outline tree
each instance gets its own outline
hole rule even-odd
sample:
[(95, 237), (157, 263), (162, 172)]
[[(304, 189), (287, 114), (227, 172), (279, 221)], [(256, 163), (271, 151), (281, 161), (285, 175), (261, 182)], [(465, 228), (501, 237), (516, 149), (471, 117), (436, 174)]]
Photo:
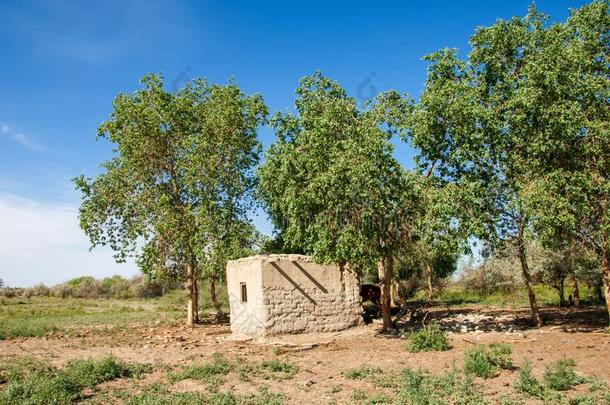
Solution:
[(529, 142), (521, 153), (533, 156), (526, 168), (531, 177), (524, 187), (528, 196), (528, 209), (540, 238), (548, 245), (558, 245), (575, 240), (594, 252), (600, 265), (604, 280), (606, 302), (610, 313), (610, 103), (610, 24), (609, 5), (607, 1), (595, 1), (572, 12), (567, 21), (549, 28), (532, 60), (521, 73), (521, 84), (512, 107), (511, 121), (515, 127), (521, 128), (528, 122), (535, 123), (534, 130), (528, 132)]
[(186, 281), (187, 297), (187, 326), (197, 321), (197, 280), (206, 256), (215, 247), (212, 243), (213, 227), (220, 216), (230, 223), (244, 221), (254, 183), (253, 168), (259, 159), (260, 145), (256, 138), (258, 126), (265, 122), (267, 110), (260, 95), (245, 96), (233, 82), (223, 86), (196, 79), (174, 93), (165, 91), (161, 75), (147, 75), (141, 80), (143, 88), (132, 94), (120, 94), (114, 101), (110, 119), (100, 125), (97, 136), (114, 143), (113, 157), (102, 165), (103, 172), (92, 180), (81, 175), (75, 179), (76, 186), (82, 193), (79, 224), (89, 237), (92, 246), (107, 245), (114, 249), (117, 262), (134, 255), (143, 272), (158, 277), (167, 277)]
[(296, 114), (278, 114), (271, 120), (277, 139), (266, 153), (264, 162), (259, 171), (259, 195), (279, 233), (285, 247), (289, 249), (302, 249), (320, 262), (337, 262), (342, 270), (360, 271), (378, 264), (378, 273), (382, 288), (381, 306), (384, 332), (393, 328), (390, 310), (390, 299), (395, 255), (399, 248), (410, 239), (409, 215), (412, 209), (414, 187), (392, 154), (390, 118), (398, 111), (407, 107), (406, 102), (391, 95), (379, 97), (376, 103), (362, 108), (336, 83), (324, 77), (318, 72), (301, 80), (297, 89)]
[[(541, 325), (527, 255), (527, 241), (537, 234), (529, 206), (533, 200), (531, 185), (546, 161), (558, 159), (561, 154), (549, 155), (550, 144), (544, 140), (561, 122), (573, 127), (574, 123), (566, 109), (551, 119), (547, 92), (552, 95), (563, 92), (561, 77), (539, 79), (545, 76), (547, 58), (559, 49), (555, 40), (561, 36), (561, 25), (546, 26), (544, 17), (532, 7), (526, 17), (501, 20), (489, 27), (478, 28), (470, 41), (472, 50), (466, 61), (460, 61), (455, 50), (444, 50), (427, 56), (430, 66), (425, 90), (416, 109), (411, 126), (413, 144), (421, 150), (420, 159), (431, 167), (436, 167), (439, 177), (472, 184), (479, 202), (472, 206), (471, 217), (478, 226), (474, 234), (496, 246), (510, 240), (514, 243), (529, 297), (532, 324)], [(534, 83), (541, 81), (541, 89)]]

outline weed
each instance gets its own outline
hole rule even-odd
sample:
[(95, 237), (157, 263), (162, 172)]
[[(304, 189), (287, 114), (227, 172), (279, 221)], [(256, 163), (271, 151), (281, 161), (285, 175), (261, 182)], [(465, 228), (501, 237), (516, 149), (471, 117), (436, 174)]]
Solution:
[(446, 403), (461, 404), (474, 404), (483, 403), (483, 398), (481, 390), (472, 380), (470, 376), (466, 375), (461, 377), (455, 369), (438, 376), (432, 376), (427, 372), (422, 370), (414, 371), (407, 368), (402, 370), (400, 383), (397, 392), (398, 402), (416, 405), (421, 404), (442, 404)]
[(382, 373), (382, 369), (371, 367), (364, 365), (358, 368), (346, 370), (344, 373), (345, 377), (349, 379), (361, 379), (366, 377), (370, 377)]
[(42, 361), (31, 358), (20, 359), (14, 362), (2, 372), (2, 379), (7, 383), (4, 390), (0, 394), (0, 404), (70, 404), (81, 397), (83, 388), (90, 387), (102, 382), (127, 377), (131, 377), (146, 370), (145, 366), (137, 365), (127, 365), (111, 357), (98, 360), (80, 360), (69, 363), (64, 369), (60, 370)]
[(342, 389), (341, 385), (337, 384), (332, 384), (330, 387), (328, 392), (332, 394), (340, 392)]
[(583, 382), (584, 382), (583, 378), (577, 375), (574, 370), (575, 362), (573, 359), (564, 359), (556, 362), (547, 368), (544, 374), (544, 380), (547, 387), (559, 391), (568, 390), (574, 386)]
[(212, 360), (204, 363), (191, 365), (184, 368), (180, 371), (169, 375), (169, 381), (174, 382), (190, 378), (205, 382), (212, 391), (216, 390), (224, 381), (221, 376), (229, 373), (233, 367), (222, 355), (216, 352), (212, 356)]
[(288, 363), (282, 362), (276, 359), (273, 359), (269, 361), (263, 361), (260, 366), (260, 369), (269, 372), (265, 374), (262, 374), (262, 377), (266, 379), (292, 379), (296, 375), (298, 371), (298, 367)]
[(355, 389), (352, 393), (350, 398), (356, 401), (362, 401), (366, 399), (366, 395), (364, 391), (360, 389)]
[(91, 387), (103, 382), (123, 378), (138, 378), (144, 373), (150, 370), (150, 366), (141, 364), (127, 364), (120, 361), (114, 357), (107, 357), (100, 360), (84, 359), (86, 360), (74, 360), (69, 362), (64, 370), (71, 379), (81, 386), (86, 387)]
[(544, 397), (544, 388), (540, 382), (532, 375), (532, 367), (531, 362), (525, 361), (519, 369), (517, 379), (515, 385), (515, 389), (519, 392), (529, 397), (533, 397), (541, 399)]
[(481, 345), (476, 345), (464, 351), (464, 371), (475, 375), (479, 377), (487, 378), (491, 378), (497, 375), (499, 368), (506, 369), (512, 367), (511, 350), (510, 346), (499, 343), (493, 343), (487, 346)]
[(434, 351), (443, 351), (449, 349), (446, 332), (440, 328), (440, 326), (436, 323), (432, 323), (428, 325), (425, 325), (421, 330), (411, 333), (408, 337), (407, 349), (411, 352)]

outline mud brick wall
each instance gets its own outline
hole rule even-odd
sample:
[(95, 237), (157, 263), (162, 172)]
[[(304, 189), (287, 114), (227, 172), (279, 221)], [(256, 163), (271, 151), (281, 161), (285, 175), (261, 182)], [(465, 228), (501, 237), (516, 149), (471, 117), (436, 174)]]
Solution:
[[(233, 325), (233, 305), (238, 303), (232, 302), (232, 330), (237, 333), (263, 336), (302, 333), (339, 331), (362, 324), (362, 309), (357, 278), (347, 270), (342, 270), (335, 264), (316, 264), (310, 257), (301, 255), (264, 255), (233, 261), (228, 268), (229, 291), (231, 296), (236, 294), (239, 279), (250, 279), (250, 283), (261, 290), (251, 291), (256, 300), (251, 303), (249, 297), (247, 305), (252, 305), (252, 312), (259, 322), (257, 328), (248, 327), (244, 328), (237, 325), (239, 319), (235, 319), (235, 329)], [(260, 262), (259, 273), (253, 274), (253, 262)], [(248, 273), (240, 275), (239, 267), (249, 267)]]

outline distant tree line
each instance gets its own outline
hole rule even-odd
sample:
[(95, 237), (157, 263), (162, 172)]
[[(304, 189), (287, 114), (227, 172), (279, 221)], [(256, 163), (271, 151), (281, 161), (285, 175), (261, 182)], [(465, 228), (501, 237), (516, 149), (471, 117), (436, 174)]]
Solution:
[(151, 298), (158, 297), (182, 287), (179, 282), (168, 280), (149, 280), (139, 275), (129, 279), (117, 275), (99, 280), (89, 276), (79, 277), (50, 287), (40, 284), (26, 288), (6, 286), (0, 282), (0, 297), (10, 298), (15, 297), (21, 297), (25, 298), (38, 297), (79, 298), (97, 299), (101, 298), (114, 299), (143, 298)]

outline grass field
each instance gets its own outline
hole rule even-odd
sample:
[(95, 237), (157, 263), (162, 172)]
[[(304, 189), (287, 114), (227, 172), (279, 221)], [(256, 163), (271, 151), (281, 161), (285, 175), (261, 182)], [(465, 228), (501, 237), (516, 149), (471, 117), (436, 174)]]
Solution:
[[(555, 290), (538, 288), (537, 292), (549, 325), (542, 329), (530, 329), (517, 321), (515, 332), (497, 332), (492, 328), (477, 332), (447, 333), (437, 327), (436, 320), (481, 314), (491, 318), (523, 320), (527, 315), (527, 299), (522, 290), (512, 295), (481, 297), (450, 288), (436, 295), (437, 305), (428, 309), (430, 326), (393, 339), (377, 337), (379, 325), (374, 323), (345, 336), (324, 337), (314, 345), (275, 344), (263, 345), (232, 341), (228, 324), (207, 324), (188, 329), (183, 326), (184, 316), (183, 292), (177, 291), (156, 299), (83, 299), (43, 297), (0, 299), (0, 404), (126, 403), (131, 404), (241, 404), (245, 405), (294, 403), (419, 404), (610, 404), (610, 365), (603, 361), (610, 346), (610, 334), (603, 329), (607, 321), (603, 307), (588, 307), (578, 310), (544, 306), (557, 300)], [(202, 314), (214, 312), (206, 294), (201, 294)], [(412, 302), (419, 305), (420, 296)]]

